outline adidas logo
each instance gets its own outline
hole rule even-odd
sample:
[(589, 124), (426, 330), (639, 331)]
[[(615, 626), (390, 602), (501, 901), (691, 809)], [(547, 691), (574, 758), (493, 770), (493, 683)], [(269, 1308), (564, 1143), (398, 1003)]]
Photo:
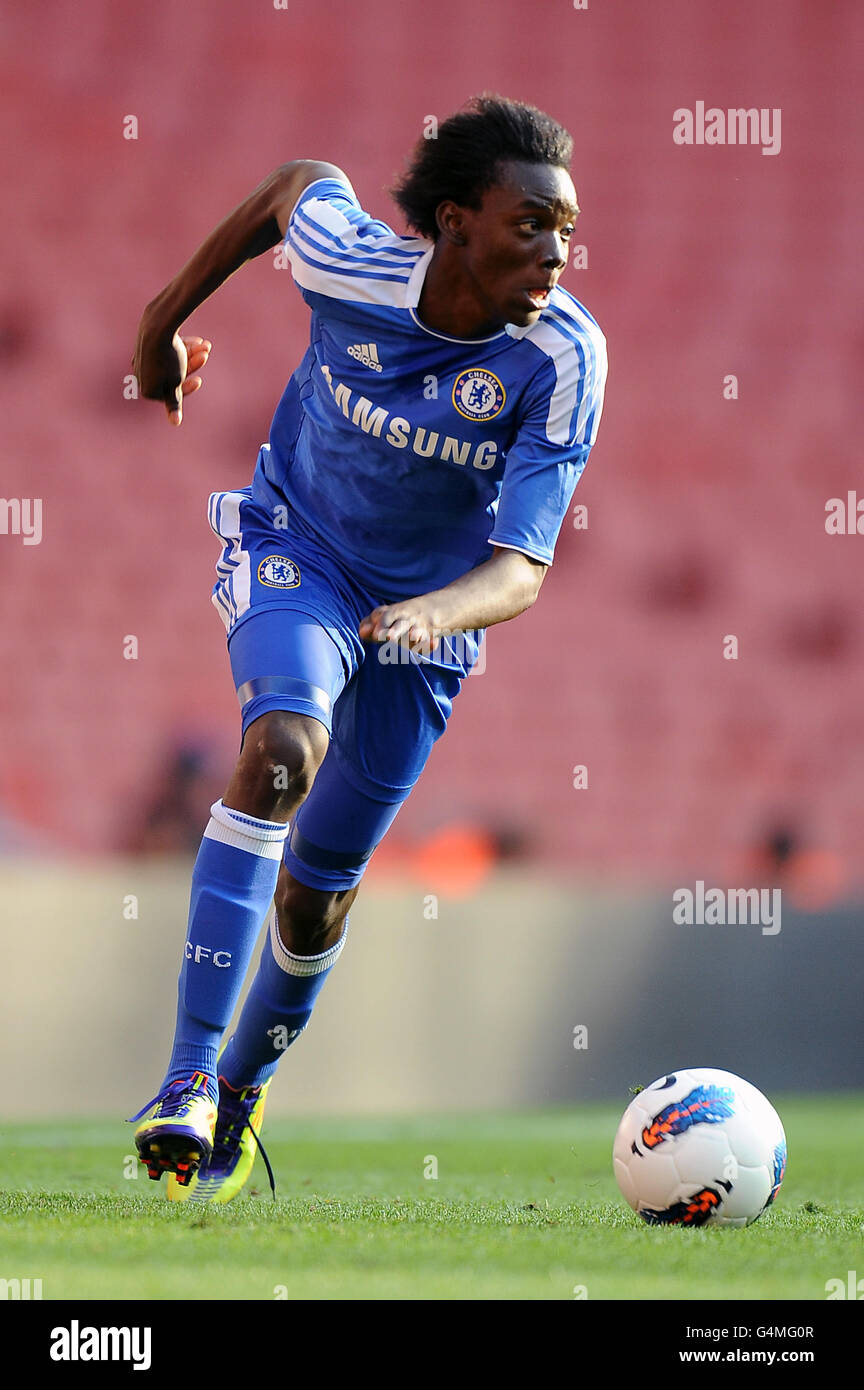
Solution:
[(347, 349), (348, 354), (372, 370), (379, 372), (383, 370), (378, 357), (377, 345), (373, 343), (351, 345)]

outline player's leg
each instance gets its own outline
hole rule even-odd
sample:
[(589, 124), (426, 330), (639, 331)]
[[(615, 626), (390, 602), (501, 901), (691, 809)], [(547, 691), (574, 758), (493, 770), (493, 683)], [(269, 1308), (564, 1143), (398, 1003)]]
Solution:
[(368, 863), (413, 788), (438, 737), (444, 732), (455, 695), (477, 655), (477, 646), (460, 638), (441, 653), (437, 662), (384, 663), (373, 648), (335, 706), (332, 741), (310, 793), (299, 808), (285, 850), (275, 895), (275, 906), (259, 966), (235, 1032), (220, 1061), (220, 1073), (234, 1088), (256, 1086), (270, 1079), (284, 1050), (303, 1032), (321, 987), (344, 945), (347, 913)]
[(358, 888), (330, 893), (312, 889), (290, 878), (283, 865), (276, 894), (283, 903), (291, 900), (293, 919), (301, 928), (292, 938), (293, 945), (306, 944), (317, 948), (322, 942), (335, 937), (332, 945), (301, 954), (284, 947), (277, 928), (275, 910), (271, 914), (261, 956), (236, 1031), (220, 1053), (218, 1065), (219, 1105), (212, 1152), (186, 1185), (170, 1176), (166, 1195), (173, 1201), (200, 1200), (224, 1203), (236, 1197), (250, 1176), (258, 1151), (262, 1154), (275, 1196), (275, 1182), (267, 1155), (259, 1139), (268, 1089), (279, 1058), (306, 1026), (318, 995), (344, 947), (347, 913)]
[(226, 543), (214, 598), (222, 611), (229, 611), (229, 652), (243, 717), (242, 752), (224, 797), (213, 806), (194, 870), (187, 932), (179, 984), (175, 1038), (168, 1069), (153, 1110), (136, 1131), (136, 1144), (151, 1176), (177, 1170), (184, 1181), (209, 1151), (219, 1094), (215, 1071), (218, 1047), (240, 993), (256, 939), (273, 893), (291, 815), (306, 795), (327, 749), (331, 709), (350, 671), (350, 653), (320, 621), (285, 601), (291, 597), (252, 577), (266, 564), (254, 551), (273, 551), (273, 535), (260, 535), (260, 518), (245, 494), (236, 494), (235, 520), (223, 524)]
[(222, 799), (213, 806), (193, 871), (187, 932), (179, 981), (174, 1041), (166, 1074), (158, 1093), (155, 1108), (136, 1132), (136, 1144), (151, 1176), (167, 1170), (187, 1175), (196, 1167), (196, 1146), (206, 1155), (215, 1123), (219, 1094), (215, 1068), (219, 1044), (236, 1005), (267, 908), (272, 898), (290, 819), (307, 792), (326, 749), (329, 734), (321, 723), (293, 711), (271, 711), (259, 716), (248, 729), (234, 773)]
[(402, 802), (379, 802), (359, 792), (343, 776), (337, 763), (327, 756), (300, 811), (317, 802), (319, 813), (307, 818), (306, 825), (329, 849), (297, 836), (311, 864), (291, 857), (292, 868), (312, 880), (315, 887), (298, 879), (284, 862), (280, 870), (275, 899), (256, 974), (252, 981), (235, 1031), (220, 1054), (218, 1066), (219, 1103), (213, 1153), (186, 1186), (169, 1179), (168, 1198), (229, 1202), (239, 1193), (252, 1171), (256, 1154), (260, 1148), (274, 1185), (268, 1159), (258, 1138), (268, 1090), (280, 1059), (305, 1029), (318, 997), (346, 942), (347, 916), (372, 853), (393, 820)]
[(391, 825), (404, 799), (375, 799), (349, 782), (337, 756), (327, 753), (310, 795), (298, 812), (276, 886), (275, 901), (259, 963), (235, 1031), (220, 1058), (219, 1077), (235, 1089), (258, 1086), (270, 1080), (285, 1050), (299, 1037), (309, 1021), (315, 1003), (347, 940), (347, 917), (372, 854)]
[[(252, 1170), (267, 1091), (281, 1057), (305, 1029), (318, 996), (345, 943), (348, 913), (367, 865), (415, 783), (433, 745), (446, 726), (453, 699), (470, 663), (443, 661), (439, 667), (410, 664), (385, 672), (372, 653), (341, 697), (334, 716), (334, 738), (309, 795), (298, 810), (277, 884), (274, 909), (258, 966), (235, 1031), (221, 1055), (219, 1066), (220, 1099), (217, 1149), (197, 1182), (196, 1198), (224, 1202), (237, 1195)], [(169, 1195), (184, 1196), (174, 1187)]]

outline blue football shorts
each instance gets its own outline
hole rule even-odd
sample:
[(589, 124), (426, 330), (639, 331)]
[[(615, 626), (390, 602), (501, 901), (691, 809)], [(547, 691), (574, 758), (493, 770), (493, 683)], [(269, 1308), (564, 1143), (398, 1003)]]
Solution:
[(453, 700), (479, 655), (482, 631), (445, 636), (431, 657), (422, 657), (392, 643), (363, 643), (356, 632), (362, 618), (386, 600), (358, 583), (337, 557), (325, 549), (311, 527), (287, 505), (278, 509), (278, 526), (273, 513), (253, 499), (251, 488), (212, 494), (209, 503), (209, 523), (223, 545), (211, 600), (225, 623), (232, 672), (241, 709), (243, 738), (252, 722), (270, 710), (291, 710), (320, 720), (330, 735), (329, 747), (309, 793), (295, 816), (283, 859), (292, 875), (308, 886), (330, 891), (354, 887), (423, 769), (433, 745), (446, 728)]

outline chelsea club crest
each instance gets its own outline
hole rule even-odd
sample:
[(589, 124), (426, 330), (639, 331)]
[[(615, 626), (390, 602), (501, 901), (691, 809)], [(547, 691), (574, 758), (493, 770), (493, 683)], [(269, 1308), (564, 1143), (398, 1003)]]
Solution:
[(497, 416), (503, 408), (506, 398), (506, 393), (499, 379), (487, 369), (466, 369), (456, 377), (453, 388), (452, 402), (457, 411), (465, 418), (476, 421), (487, 421)]
[(257, 574), (259, 582), (266, 586), (283, 589), (298, 587), (301, 581), (299, 569), (293, 561), (286, 557), (277, 555), (269, 555), (259, 563)]

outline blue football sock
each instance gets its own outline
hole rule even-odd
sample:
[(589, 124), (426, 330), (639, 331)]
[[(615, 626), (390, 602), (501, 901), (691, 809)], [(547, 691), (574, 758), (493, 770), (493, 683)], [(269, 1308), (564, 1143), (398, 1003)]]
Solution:
[(177, 1017), (173, 1050), (163, 1087), (198, 1070), (207, 1074), (212, 1097), (218, 1104), (218, 1087), (215, 1080), (217, 1051), (236, 1004), (264, 917), (274, 894), (288, 825), (253, 818), (223, 806), (220, 800), (213, 807), (193, 871), (189, 922), (179, 983)]
[(330, 949), (316, 956), (298, 956), (286, 950), (279, 938), (274, 910), (259, 967), (242, 1010), (236, 1031), (229, 1041), (219, 1061), (219, 1077), (234, 1089), (260, 1085), (273, 1075), (283, 1053), (305, 1027), (311, 1015), (315, 1001), (332, 967), (342, 950), (347, 935), (347, 920), (341, 937)]

